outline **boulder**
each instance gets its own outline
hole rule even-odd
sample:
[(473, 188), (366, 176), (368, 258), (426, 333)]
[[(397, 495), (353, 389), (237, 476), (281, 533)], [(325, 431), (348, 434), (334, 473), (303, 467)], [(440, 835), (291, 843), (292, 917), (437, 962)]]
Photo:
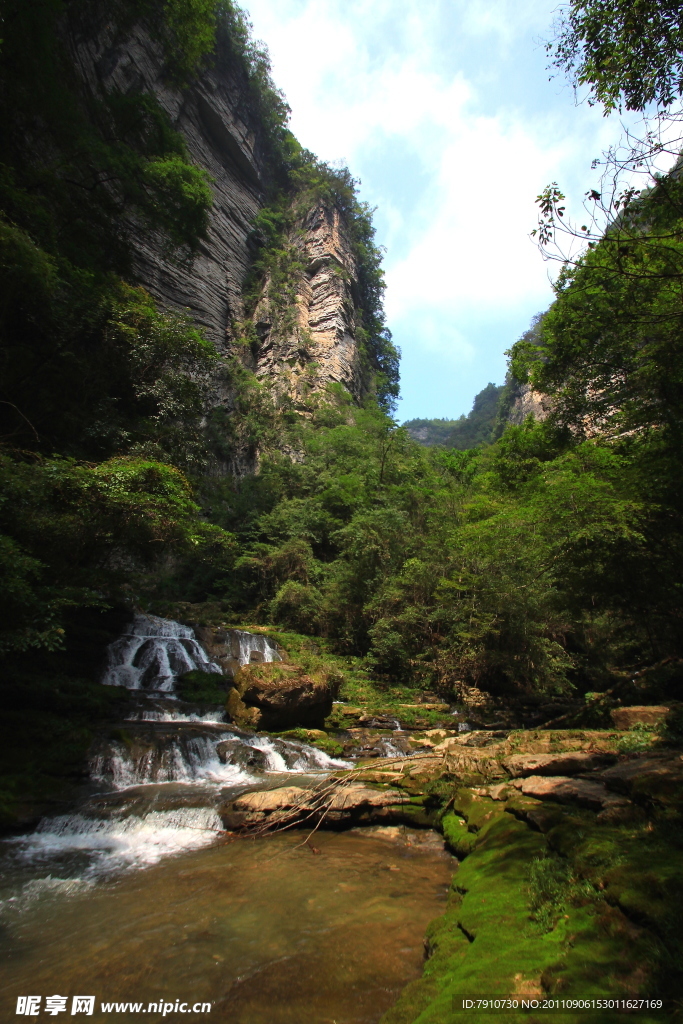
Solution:
[[(254, 709), (259, 715), (252, 715), (255, 728), (279, 732), (295, 727), (320, 728), (331, 711), (338, 684), (333, 683), (326, 677), (309, 675), (296, 665), (281, 663), (246, 664), (235, 673), (234, 682), (237, 696), (245, 709)], [(237, 705), (237, 700), (233, 700), (236, 711), (243, 716), (248, 713)]]
[(599, 752), (576, 751), (570, 752), (539, 754), (525, 754), (513, 755), (503, 760), (503, 766), (512, 778), (517, 778), (534, 775), (547, 776), (566, 776), (587, 772), (614, 762), (616, 755)]
[(668, 750), (657, 754), (648, 754), (625, 759), (601, 772), (597, 778), (611, 789), (628, 796), (638, 802), (681, 807), (683, 803), (683, 755), (677, 752)]
[(223, 740), (216, 745), (216, 751), (220, 761), (224, 764), (238, 765), (245, 768), (259, 769), (264, 770), (267, 766), (267, 754), (265, 750), (249, 746), (239, 739)]
[(607, 808), (626, 805), (630, 802), (623, 797), (609, 791), (603, 783), (590, 780), (562, 777), (531, 776), (514, 780), (512, 785), (524, 795), (539, 800), (551, 800), (558, 803), (574, 803), (592, 810), (601, 811)]
[(226, 703), (226, 715), (229, 721), (245, 729), (258, 729), (261, 718), (261, 714), (258, 708), (252, 707), (248, 707), (240, 697), (238, 692), (235, 688), (231, 688), (228, 692)]
[(665, 720), (670, 710), (667, 706), (632, 706), (612, 709), (610, 713), (615, 727), (620, 730), (627, 730), (638, 724), (654, 726)]

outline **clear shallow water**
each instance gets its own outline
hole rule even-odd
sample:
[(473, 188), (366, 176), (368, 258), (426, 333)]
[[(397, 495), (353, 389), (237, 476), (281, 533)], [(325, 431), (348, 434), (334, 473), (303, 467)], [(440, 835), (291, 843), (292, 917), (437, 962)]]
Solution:
[(263, 840), (217, 841), (107, 882), (46, 877), (25, 879), (17, 898), (4, 902), (0, 938), (0, 1002), (3, 1020), (14, 1019), (17, 995), (95, 994), (97, 1008), (91, 1020), (161, 1021), (161, 1014), (101, 1013), (100, 1001), (211, 1001), (210, 1015), (170, 1015), (164, 1019), (218, 1021), (237, 1024), (375, 1024), (405, 984), (421, 973), (423, 936), (428, 921), (442, 912), (453, 864), (429, 834), (393, 829), (384, 833), (400, 837), (392, 842), (367, 832), (315, 833), (310, 845), (297, 849), (306, 833), (285, 833)]

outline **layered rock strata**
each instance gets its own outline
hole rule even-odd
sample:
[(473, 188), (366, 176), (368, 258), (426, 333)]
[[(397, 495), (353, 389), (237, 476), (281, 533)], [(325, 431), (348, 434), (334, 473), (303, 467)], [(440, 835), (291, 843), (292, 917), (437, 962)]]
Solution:
[[(258, 249), (254, 234), (254, 219), (264, 205), (270, 172), (263, 132), (246, 77), (220, 40), (213, 65), (183, 90), (169, 84), (160, 45), (140, 26), (134, 26), (124, 41), (114, 35), (112, 27), (104, 23), (68, 39), (75, 62), (92, 96), (111, 93), (152, 93), (184, 139), (191, 160), (209, 174), (213, 196), (206, 238), (191, 261), (170, 250), (163, 238), (134, 223), (129, 224), (137, 279), (164, 308), (184, 308), (222, 353), (237, 352), (260, 378), (297, 401), (331, 383), (340, 383), (356, 396), (361, 392), (360, 361), (355, 329), (357, 268), (345, 219), (336, 207), (321, 202), (300, 216), (287, 242), (297, 266), (295, 297), (289, 296), (286, 310), (279, 309), (272, 281), (266, 280), (254, 320), (260, 344), (258, 351), (235, 343), (244, 317), (243, 288)], [(213, 402), (231, 407), (231, 395), (217, 384)]]
[(177, 259), (177, 253), (168, 251), (163, 239), (134, 224), (129, 225), (135, 254), (135, 271), (140, 282), (165, 307), (187, 308), (195, 322), (220, 349), (225, 351), (233, 320), (242, 313), (242, 287), (254, 255), (250, 240), (254, 218), (263, 205), (267, 167), (259, 121), (250, 102), (248, 83), (220, 45), (213, 65), (182, 91), (168, 84), (160, 45), (140, 26), (134, 27), (124, 41), (114, 36), (112, 27), (104, 22), (98, 31), (88, 31), (70, 41), (75, 63), (93, 96), (117, 91), (123, 93), (152, 92), (169, 118), (172, 125), (183, 135), (191, 160), (209, 173), (214, 198), (206, 237), (190, 266)]
[(273, 381), (276, 392), (289, 394), (295, 401), (302, 401), (312, 392), (324, 390), (328, 384), (340, 384), (358, 398), (361, 390), (360, 356), (356, 335), (356, 311), (354, 294), (357, 290), (357, 265), (347, 224), (337, 208), (325, 202), (320, 202), (299, 219), (288, 240), (291, 268), (291, 287), (296, 297), (282, 310), (275, 283), (271, 278), (265, 281), (262, 297), (254, 311), (254, 325), (259, 341), (256, 369), (257, 376)]

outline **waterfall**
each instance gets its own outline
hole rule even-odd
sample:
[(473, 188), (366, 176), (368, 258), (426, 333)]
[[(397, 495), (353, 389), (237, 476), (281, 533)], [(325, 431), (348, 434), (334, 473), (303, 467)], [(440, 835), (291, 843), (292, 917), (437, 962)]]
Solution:
[(126, 718), (125, 722), (144, 722), (177, 723), (182, 722), (208, 724), (224, 724), (224, 714), (219, 711), (207, 712), (203, 714), (193, 712), (188, 714), (174, 710), (143, 710), (132, 711)]
[[(173, 692), (175, 680), (186, 672), (197, 670), (209, 673), (223, 674), (221, 667), (210, 659), (196, 638), (193, 629), (175, 621), (150, 615), (136, 614), (128, 630), (107, 647), (107, 665), (102, 678), (103, 684), (121, 686), (132, 690)], [(256, 662), (271, 662), (281, 660), (280, 655), (264, 636), (240, 630), (228, 630), (226, 637), (233, 658), (226, 659), (233, 664), (226, 671)]]
[(346, 762), (333, 758), (305, 743), (249, 734), (240, 734), (226, 730), (213, 730), (203, 734), (181, 732), (171, 737), (160, 735), (156, 742), (130, 746), (117, 740), (109, 741), (104, 750), (95, 755), (91, 763), (91, 777), (94, 781), (108, 783), (116, 790), (167, 783), (202, 784), (229, 786), (254, 784), (261, 773), (321, 773), (347, 766)]
[[(188, 625), (150, 615), (136, 614), (127, 631), (109, 646), (102, 683), (138, 691), (121, 729), (98, 740), (90, 761), (91, 785), (73, 814), (44, 818), (32, 834), (0, 842), (23, 872), (29, 869), (43, 873), (24, 886), (21, 895), (0, 903), (2, 909), (58, 892), (75, 893), (103, 878), (158, 862), (161, 858), (212, 843), (222, 827), (216, 808), (232, 793), (263, 784), (265, 775), (277, 776), (268, 784), (284, 784), (287, 776), (326, 773), (349, 765), (305, 743), (250, 733), (224, 723), (221, 709), (205, 710), (177, 700), (173, 690), (176, 679), (193, 669), (223, 675), (221, 667), (209, 657)], [(226, 654), (219, 657), (227, 673), (241, 665), (280, 660), (280, 656), (263, 635), (230, 629), (216, 639)]]
[(107, 650), (107, 666), (102, 678), (102, 683), (137, 690), (151, 690), (172, 692), (175, 680), (186, 672), (197, 670), (209, 673), (222, 674), (221, 668), (210, 660), (196, 639), (192, 629), (177, 622), (150, 615), (136, 614), (128, 631), (112, 643)]
[(238, 642), (238, 652), (236, 656), (240, 666), (255, 662), (271, 662), (281, 660), (280, 656), (274, 648), (270, 646), (266, 638), (261, 635), (239, 630), (230, 631)]

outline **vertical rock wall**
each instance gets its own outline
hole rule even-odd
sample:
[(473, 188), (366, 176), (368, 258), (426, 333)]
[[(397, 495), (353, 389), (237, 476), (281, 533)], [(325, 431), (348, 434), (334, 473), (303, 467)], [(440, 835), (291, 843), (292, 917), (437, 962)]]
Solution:
[(259, 139), (259, 122), (249, 104), (248, 84), (239, 68), (230, 68), (228, 55), (218, 53), (214, 68), (204, 72), (199, 80), (183, 90), (172, 88), (165, 80), (161, 47), (142, 28), (134, 28), (124, 41), (114, 39), (110, 26), (103, 25), (99, 31), (70, 39), (75, 61), (93, 94), (116, 89), (125, 92), (143, 90), (154, 93), (176, 129), (183, 134), (191, 159), (211, 175), (214, 201), (209, 217), (208, 236), (191, 264), (181, 262), (165, 247), (163, 239), (133, 225), (132, 236), (136, 254), (134, 268), (139, 281), (163, 306), (187, 308), (197, 324), (220, 349), (225, 351), (232, 321), (242, 315), (242, 287), (254, 255), (249, 240), (254, 218), (264, 203), (264, 183), (268, 173)]
[(513, 425), (520, 425), (524, 422), (528, 415), (533, 414), (536, 420), (540, 422), (548, 417), (551, 399), (546, 395), (536, 391), (528, 384), (522, 384), (518, 388), (508, 414), (507, 421)]
[[(186, 89), (174, 89), (165, 79), (161, 48), (139, 25), (122, 41), (115, 39), (109, 26), (103, 24), (98, 30), (70, 40), (75, 61), (93, 94), (114, 90), (152, 92), (185, 139), (191, 159), (211, 175), (214, 200), (209, 216), (208, 235), (191, 264), (180, 262), (165, 246), (163, 239), (133, 224), (134, 270), (141, 284), (164, 306), (185, 308), (222, 353), (230, 352), (234, 322), (243, 319), (243, 286), (256, 252), (251, 236), (254, 218), (264, 204), (269, 170), (263, 148), (258, 114), (254, 111), (245, 75), (219, 47), (213, 67)], [(337, 210), (319, 204), (300, 219), (290, 241), (305, 268), (296, 281), (296, 298), (286, 316), (275, 316), (271, 285), (267, 280), (255, 317), (260, 346), (254, 357), (242, 346), (234, 347), (261, 379), (269, 381), (278, 393), (289, 393), (295, 401), (333, 381), (344, 385), (354, 395), (360, 394), (360, 363), (354, 328), (355, 312), (353, 293), (357, 272), (346, 225)], [(230, 396), (219, 387), (213, 400), (230, 408)]]
[(291, 309), (280, 312), (271, 280), (265, 282), (263, 293), (254, 313), (254, 323), (260, 344), (256, 364), (256, 374), (273, 382), (276, 391), (289, 394), (296, 402), (302, 400), (312, 391), (322, 391), (329, 383), (340, 383), (358, 398), (360, 390), (360, 358), (356, 335), (356, 313), (354, 294), (357, 284), (357, 267), (347, 226), (338, 209), (321, 202), (300, 219), (290, 237), (290, 251), (299, 268), (292, 276), (296, 297)]

